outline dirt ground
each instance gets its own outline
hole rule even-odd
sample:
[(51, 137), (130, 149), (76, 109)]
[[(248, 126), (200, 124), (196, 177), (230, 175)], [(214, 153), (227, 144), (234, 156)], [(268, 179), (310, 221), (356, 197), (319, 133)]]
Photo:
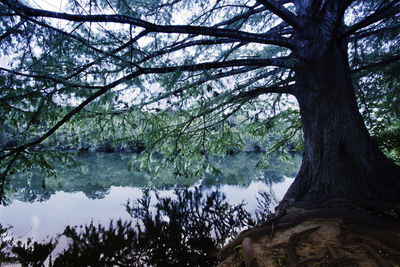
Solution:
[(268, 266), (359, 266), (367, 267), (372, 266), (384, 267), (389, 266), (400, 267), (400, 227), (385, 220), (371, 216), (362, 212), (332, 208), (316, 210), (299, 208), (288, 209), (287, 215), (275, 223), (268, 223), (258, 228), (252, 229), (242, 233), (232, 242), (222, 249), (220, 256), (224, 260), (219, 267), (244, 266), (259, 267)]

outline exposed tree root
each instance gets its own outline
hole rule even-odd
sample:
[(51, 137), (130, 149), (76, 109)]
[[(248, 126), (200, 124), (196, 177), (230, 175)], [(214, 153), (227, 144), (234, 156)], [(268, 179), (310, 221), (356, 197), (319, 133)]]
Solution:
[[(219, 255), (224, 261), (220, 266), (235, 266), (230, 256), (233, 247), (239, 244), (245, 244), (244, 240), (252, 240), (252, 251), (249, 257), (257, 260), (258, 264), (253, 266), (391, 266), (400, 263), (400, 225), (371, 215), (363, 209), (354, 206), (347, 200), (330, 200), (327, 205), (317, 205), (306, 203), (296, 203), (287, 209), (279, 218), (265, 223), (261, 226), (243, 232), (234, 240), (222, 249)], [(245, 266), (250, 266), (251, 261), (247, 260)]]
[(324, 258), (324, 256), (316, 256), (314, 257), (310, 257), (302, 260), (298, 262), (295, 266), (298, 267), (308, 266), (308, 265), (313, 263), (314, 262), (319, 262), (323, 260)]
[(379, 265), (380, 266), (388, 266), (388, 267), (392, 266), (389, 262), (384, 259), (372, 248), (368, 245), (360, 242), (358, 245), (366, 250), (375, 260)]
[(242, 242), (242, 256), (246, 267), (258, 267), (258, 262), (254, 252), (254, 250), (252, 246), (252, 239), (248, 238), (244, 238)]
[(295, 233), (291, 235), (287, 244), (286, 245), (285, 250), (291, 264), (289, 265), (294, 266), (298, 266), (299, 260), (299, 256), (296, 252), (296, 247), (298, 242), (301, 237), (306, 235), (319, 229), (320, 228), (319, 226), (304, 230), (298, 233)]
[(329, 244), (328, 243), (327, 247), (329, 251), (329, 252), (332, 257), (334, 261), (337, 261), (339, 258), (337, 254)]

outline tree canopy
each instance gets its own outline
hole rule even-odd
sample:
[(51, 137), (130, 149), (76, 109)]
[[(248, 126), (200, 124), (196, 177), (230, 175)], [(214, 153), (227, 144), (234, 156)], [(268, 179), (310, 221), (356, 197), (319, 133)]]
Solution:
[[(3, 62), (0, 68), (0, 123), (3, 129), (0, 153), (3, 193), (7, 177), (19, 171), (38, 166), (50, 174), (55, 161), (67, 164), (75, 164), (68, 156), (39, 148), (54, 136), (61, 136), (71, 143), (111, 140), (116, 143), (144, 142), (147, 151), (131, 164), (136, 168), (155, 171), (151, 153), (156, 151), (162, 155), (165, 162), (173, 162), (178, 176), (197, 174), (205, 170), (216, 171), (207, 156), (241, 149), (248, 138), (277, 141), (267, 149), (284, 150), (289, 139), (299, 150), (303, 149), (300, 112), (311, 112), (303, 108), (299, 111), (296, 100), (310, 89), (298, 74), (306, 64), (340, 42), (347, 54), (347, 65), (355, 90), (358, 106), (369, 129), (389, 155), (398, 159), (399, 135), (399, 57), (400, 4), (398, 0), (386, 1), (355, 0), (339, 1), (329, 0), (257, 1), (207, 0), (197, 1), (175, 0), (132, 1), (118, 0), (71, 0), (62, 8), (53, 11), (47, 10), (34, 2), (1, 0), (1, 13), (0, 54)], [(281, 133), (278, 141), (273, 135), (277, 130)], [(389, 144), (381, 135), (391, 135)]]

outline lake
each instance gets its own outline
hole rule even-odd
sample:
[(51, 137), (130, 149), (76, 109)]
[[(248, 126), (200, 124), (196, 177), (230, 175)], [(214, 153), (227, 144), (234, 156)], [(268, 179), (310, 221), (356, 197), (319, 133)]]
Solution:
[(259, 153), (248, 153), (244, 152), (213, 159), (215, 164), (222, 173), (215, 175), (206, 174), (199, 178), (179, 178), (173, 176), (168, 170), (162, 171), (156, 176), (128, 170), (127, 166), (132, 155), (121, 153), (107, 153), (86, 152), (77, 154), (77, 158), (82, 164), (80, 170), (72, 169), (61, 169), (59, 178), (45, 178), (39, 172), (29, 176), (23, 174), (15, 175), (9, 185), (7, 196), (8, 201), (6, 206), (0, 206), (0, 224), (14, 226), (11, 230), (12, 236), (18, 240), (25, 240), (29, 237), (39, 241), (55, 236), (63, 231), (67, 225), (78, 225), (87, 224), (91, 222), (104, 224), (108, 224), (110, 220), (123, 219), (132, 219), (126, 211), (125, 203), (129, 200), (133, 201), (141, 197), (143, 188), (156, 188), (161, 196), (172, 196), (174, 188), (202, 186), (205, 192), (210, 192), (217, 189), (224, 193), (228, 202), (232, 204), (237, 204), (243, 201), (247, 204), (248, 211), (253, 212), (258, 204), (256, 198), (259, 191), (265, 191), (269, 193), (274, 201), (271, 205), (276, 205), (288, 188), (297, 172), (301, 162), (301, 155), (294, 154), (291, 161), (284, 161), (276, 157), (272, 158), (268, 168), (262, 169), (254, 167), (263, 155)]

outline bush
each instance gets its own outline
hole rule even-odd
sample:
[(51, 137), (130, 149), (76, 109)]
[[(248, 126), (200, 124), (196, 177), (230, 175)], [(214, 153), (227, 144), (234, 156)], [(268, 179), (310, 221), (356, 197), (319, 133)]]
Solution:
[[(155, 191), (156, 205), (151, 205), (151, 191), (147, 189), (143, 191), (143, 197), (135, 202), (127, 201), (126, 206), (127, 211), (132, 217), (132, 221), (120, 221), (112, 222), (106, 227), (101, 225), (95, 226), (93, 222), (88, 225), (77, 227), (67, 227), (62, 234), (71, 239), (69, 247), (56, 257), (54, 261), (50, 260), (50, 265), (55, 266), (180, 266), (216, 266), (219, 262), (217, 257), (218, 249), (245, 227), (252, 226), (265, 220), (270, 213), (269, 208), (270, 200), (268, 194), (262, 193), (255, 219), (245, 210), (244, 203), (237, 205), (230, 205), (225, 200), (225, 196), (217, 190), (205, 195), (201, 187), (192, 189), (176, 189), (174, 197), (161, 197)], [(49, 243), (39, 244), (28, 239), (26, 246), (19, 243), (12, 249), (20, 263), (29, 266), (41, 266), (57, 244), (51, 240)]]

